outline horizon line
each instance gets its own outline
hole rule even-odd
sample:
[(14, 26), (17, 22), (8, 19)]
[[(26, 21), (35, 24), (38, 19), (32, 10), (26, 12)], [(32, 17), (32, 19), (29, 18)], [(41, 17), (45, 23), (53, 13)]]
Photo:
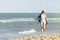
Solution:
[[(9, 13), (15, 13), (13, 12), (6, 12)], [(31, 12), (27, 12), (25, 13), (29, 13)], [(17, 13), (19, 12), (14, 12)], [(21, 13), (23, 13), (22, 11)], [(32, 11), (31, 13), (33, 13)], [(3, 13), (4, 13), (4, 12), (3, 11)], [(53, 12), (52, 11), (52, 13), (53, 13)]]

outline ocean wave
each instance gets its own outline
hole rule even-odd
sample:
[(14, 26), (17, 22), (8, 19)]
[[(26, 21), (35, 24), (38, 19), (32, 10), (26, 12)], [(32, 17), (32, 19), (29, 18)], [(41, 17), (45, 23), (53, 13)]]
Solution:
[(47, 18), (47, 20), (60, 20), (60, 18)]
[[(37, 18), (14, 18), (10, 19), (0, 19), (0, 22), (4, 23), (11, 22), (23, 21), (37, 21)], [(53, 21), (60, 20), (60, 18), (47, 18), (48, 21)]]
[(30, 30), (26, 31), (18, 32), (18, 34), (26, 34), (35, 33), (37, 31), (33, 29)]
[(29, 30), (21, 31), (13, 32), (15, 31), (11, 32), (4, 32), (0, 33), (0, 38), (8, 38), (21, 36), (33, 34), (37, 33), (36, 32), (36, 30), (35, 29), (31, 29)]
[(23, 21), (34, 21), (34, 18), (14, 18), (10, 19), (1, 19), (0, 22), (4, 23), (11, 22)]

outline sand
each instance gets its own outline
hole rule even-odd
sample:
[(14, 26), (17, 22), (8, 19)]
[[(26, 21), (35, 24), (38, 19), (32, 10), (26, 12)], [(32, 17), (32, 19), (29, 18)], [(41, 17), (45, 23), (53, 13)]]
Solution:
[(28, 36), (20, 37), (13, 38), (9, 38), (6, 40), (60, 40), (60, 32), (56, 32), (58, 33), (50, 33), (38, 34)]

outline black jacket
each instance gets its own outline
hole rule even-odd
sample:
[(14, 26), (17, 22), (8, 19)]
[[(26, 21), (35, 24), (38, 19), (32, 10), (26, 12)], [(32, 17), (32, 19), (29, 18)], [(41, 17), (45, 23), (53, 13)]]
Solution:
[[(38, 22), (41, 22), (41, 13), (37, 18)], [(48, 24), (47, 19), (46, 20), (46, 24)]]

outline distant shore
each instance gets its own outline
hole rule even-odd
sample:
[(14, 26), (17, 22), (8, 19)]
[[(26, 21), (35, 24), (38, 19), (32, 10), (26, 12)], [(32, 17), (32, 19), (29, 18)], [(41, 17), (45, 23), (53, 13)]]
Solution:
[(57, 32), (53, 33), (51, 33), (39, 34), (28, 36), (21, 37), (11, 38), (6, 39), (8, 40), (60, 40), (60, 32), (55, 33)]

